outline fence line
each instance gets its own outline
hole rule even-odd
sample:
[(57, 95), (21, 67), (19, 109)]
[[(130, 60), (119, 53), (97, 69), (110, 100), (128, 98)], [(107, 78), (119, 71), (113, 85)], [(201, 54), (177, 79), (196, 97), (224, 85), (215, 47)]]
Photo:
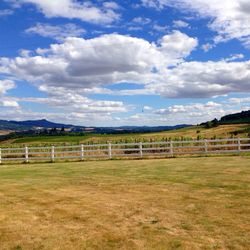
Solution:
[(111, 144), (111, 143), (104, 144), (66, 146), (37, 147), (11, 148), (0, 148), (0, 164), (6, 162), (21, 162), (40, 161), (44, 160), (53, 162), (59, 159), (76, 159), (83, 160), (92, 158), (93, 159), (105, 159), (120, 158), (124, 157), (129, 158), (141, 158), (149, 156), (158, 156), (173, 157), (179, 155), (203, 155), (218, 154), (233, 153), (250, 152), (250, 138), (237, 138), (233, 139), (198, 140), (180, 141), (149, 142)]

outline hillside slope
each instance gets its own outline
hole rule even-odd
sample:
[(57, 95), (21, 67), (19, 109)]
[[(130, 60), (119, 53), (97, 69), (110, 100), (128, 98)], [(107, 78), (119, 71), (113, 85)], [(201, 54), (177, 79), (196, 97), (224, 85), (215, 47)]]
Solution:
[(175, 130), (153, 133), (114, 134), (108, 134), (104, 135), (98, 134), (73, 135), (49, 136), (29, 136), (21, 138), (9, 140), (0, 143), (0, 145), (12, 144), (31, 145), (69, 145), (74, 144), (101, 143), (114, 142), (112, 143), (123, 142), (155, 141), (168, 140), (170, 139), (175, 140), (202, 139), (228, 138), (239, 137), (250, 137), (250, 124), (236, 124), (234, 125), (221, 125), (214, 128), (210, 128), (208, 129), (201, 126), (194, 126)]

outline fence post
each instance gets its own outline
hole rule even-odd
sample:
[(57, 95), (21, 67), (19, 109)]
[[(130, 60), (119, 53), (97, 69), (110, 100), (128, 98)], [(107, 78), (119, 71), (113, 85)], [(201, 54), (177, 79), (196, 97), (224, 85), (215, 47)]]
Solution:
[(238, 140), (238, 152), (241, 152), (241, 141), (239, 137)]
[(174, 152), (173, 143), (171, 139), (170, 144), (170, 154), (172, 158), (174, 156)]
[(140, 156), (142, 159), (143, 155), (143, 148), (142, 143), (141, 141), (139, 145), (140, 152)]
[(56, 147), (52, 146), (51, 151), (51, 161), (54, 162), (55, 158), (55, 148)]
[(0, 165), (2, 162), (2, 152), (0, 147)]
[(208, 151), (208, 147), (207, 140), (205, 138), (204, 143), (205, 152), (207, 155)]
[(81, 160), (84, 160), (84, 147), (85, 146), (81, 145)]
[(108, 145), (108, 149), (109, 159), (112, 159), (112, 145), (110, 142)]
[(27, 145), (25, 148), (25, 162), (28, 163), (29, 161), (29, 151)]

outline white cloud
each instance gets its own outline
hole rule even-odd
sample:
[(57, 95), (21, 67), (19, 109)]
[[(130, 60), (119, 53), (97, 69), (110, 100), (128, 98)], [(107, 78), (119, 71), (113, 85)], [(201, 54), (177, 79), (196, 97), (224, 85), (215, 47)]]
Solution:
[(83, 21), (94, 23), (103, 24), (111, 23), (119, 19), (119, 15), (114, 10), (115, 5), (110, 3), (108, 5), (107, 3), (100, 7), (94, 6), (90, 1), (86, 1), (82, 2), (71, 0), (52, 0), (54, 1), (48, 0), (21, 0), (18, 4), (32, 4), (36, 6), (38, 10), (42, 12), (45, 16), (49, 18), (56, 17), (62, 17), (72, 19), (79, 19)]
[(179, 28), (185, 28), (189, 27), (189, 24), (186, 22), (182, 20), (174, 20), (173, 23), (174, 27)]
[(230, 62), (242, 59), (244, 59), (244, 55), (242, 54), (235, 54), (231, 55), (229, 58), (223, 59), (227, 62)]
[[(33, 56), (19, 57), (12, 59), (8, 59), (4, 58), (0, 59), (0, 68), (6, 73), (8, 73), (17, 78), (29, 81), (41, 88), (59, 88), (84, 94), (97, 91), (101, 93), (121, 95), (159, 95), (172, 98), (178, 98), (189, 97), (193, 98), (210, 97), (232, 93), (241, 92), (250, 92), (250, 61), (233, 62), (233, 60), (243, 59), (242, 55), (232, 55), (232, 57), (216, 62), (212, 61), (204, 62), (191, 61), (190, 63), (183, 60), (196, 48), (198, 41), (178, 31), (172, 33), (161, 38), (157, 44), (149, 42), (145, 40), (137, 38), (115, 34), (105, 35), (93, 39), (73, 38), (68, 38), (61, 44), (54, 44), (48, 49), (42, 50), (38, 50), (39, 54)], [(114, 91), (108, 90), (105, 86), (125, 82), (141, 84), (143, 88), (128, 90)]]
[(13, 10), (9, 9), (4, 9), (0, 10), (0, 17), (5, 17), (13, 14), (15, 12)]
[[(223, 102), (216, 102), (210, 101), (206, 103), (192, 103), (184, 105), (176, 105), (170, 106), (164, 109), (153, 110), (151, 114), (148, 114), (148, 120), (153, 117), (154, 120), (161, 122), (165, 121), (168, 124), (184, 124), (182, 123), (191, 124), (196, 124), (204, 122), (211, 120), (215, 118), (220, 119), (222, 116), (242, 111), (242, 109), (248, 109), (247, 105), (246, 107), (235, 105), (235, 103), (231, 103), (230, 100), (227, 100)], [(156, 117), (153, 116), (156, 115)]]
[(1, 97), (0, 102), (0, 106), (7, 107), (16, 108), (20, 107), (19, 106), (18, 102), (13, 99), (15, 98), (7, 97)]
[(160, 109), (155, 111), (156, 114), (165, 115), (175, 114), (178, 113), (178, 114), (185, 113), (189, 115), (192, 114), (192, 117), (199, 116), (203, 115), (203, 114), (208, 112), (212, 113), (214, 112), (218, 113), (218, 108), (220, 112), (224, 112), (220, 103), (216, 103), (211, 101), (204, 104), (198, 103), (186, 105), (177, 105), (171, 106), (165, 109)]
[(216, 62), (211, 61), (205, 62), (185, 62), (181, 63), (176, 67), (169, 69), (163, 73), (151, 75), (151, 82), (146, 83), (144, 89), (123, 90), (114, 94), (131, 95), (160, 95), (169, 98), (206, 98), (227, 95), (231, 93), (250, 93), (250, 61), (236, 62), (228, 62), (224, 60)]
[(109, 2), (105, 2), (104, 1), (103, 6), (108, 9), (112, 9), (116, 10), (120, 8), (121, 8), (116, 2), (110, 1)]
[(15, 88), (15, 86), (16, 86), (14, 81), (10, 80), (0, 80), (0, 96), (4, 94), (9, 90)]
[(148, 24), (152, 21), (151, 20), (150, 18), (140, 17), (136, 17), (131, 21), (134, 23), (144, 25)]
[(166, 33), (168, 31), (169, 27), (168, 25), (163, 26), (158, 24), (154, 24), (152, 28), (156, 31), (159, 32)]
[(78, 113), (77, 111), (68, 113), (50, 112), (36, 112), (29, 109), (14, 108), (6, 107), (5, 108), (0, 106), (1, 111), (1, 119), (10, 120), (17, 120), (21, 121), (25, 120), (29, 120), (46, 119), (53, 122), (59, 122), (65, 124), (72, 124), (86, 126), (111, 126), (115, 124), (116, 120), (112, 116), (108, 114), (104, 114), (100, 115), (99, 113)]
[(83, 35), (86, 31), (82, 28), (81, 27), (74, 24), (69, 23), (64, 25), (52, 25), (44, 23), (37, 23), (36, 25), (25, 30), (25, 33), (30, 34), (37, 34), (43, 37), (46, 37), (54, 39), (61, 41), (68, 37), (79, 37)]
[(197, 40), (186, 35), (178, 31), (176, 31), (171, 34), (164, 36), (157, 45), (142, 39), (114, 34), (104, 35), (94, 39), (72, 38), (68, 38), (61, 44), (54, 44), (48, 49), (43, 50), (39, 49), (37, 55), (27, 57), (19, 57), (12, 59), (2, 58), (0, 63), (2, 71), (7, 72), (17, 77), (34, 83), (39, 86), (43, 85), (53, 87), (62, 87), (68, 89), (86, 89), (114, 83), (129, 82), (144, 84), (150, 83), (152, 80), (153, 71), (161, 72), (165, 70), (167, 66), (175, 65), (180, 62), (194, 50), (197, 45)]
[(99, 113), (106, 114), (126, 112), (128, 109), (123, 102), (117, 101), (94, 100), (73, 92), (66, 91), (63, 89), (54, 88), (50, 89), (46, 89), (50, 97), (44, 98), (20, 98), (17, 100), (24, 102), (33, 103), (37, 103), (50, 106), (48, 107), (59, 109), (67, 113), (76, 112), (80, 114), (95, 113)]
[(166, 57), (179, 59), (181, 58), (185, 58), (190, 55), (191, 52), (196, 48), (198, 44), (198, 40), (191, 37), (179, 31), (173, 31), (173, 33), (169, 35), (164, 36), (160, 41), (161, 46), (161, 50), (165, 55)]
[[(207, 62), (184, 62), (184, 58), (188, 56), (194, 50), (198, 43), (196, 39), (190, 37), (178, 31), (174, 31), (173, 33), (165, 36), (157, 44), (148, 42), (142, 39), (114, 34), (104, 35), (94, 39), (72, 38), (68, 38), (61, 44), (53, 44), (49, 49), (43, 50), (38, 50), (40, 55), (22, 57), (18, 57), (14, 59), (1, 59), (2, 65), (1, 69), (5, 72), (9, 72), (12, 76), (32, 82), (38, 86), (51, 87), (78, 91), (85, 93), (94, 89), (100, 92), (110, 93), (104, 86), (106, 85), (127, 82), (144, 85), (144, 89), (126, 90), (122, 90), (119, 94), (127, 95), (144, 94), (149, 94), (160, 95), (173, 98), (178, 97), (210, 97), (238, 92), (250, 92), (250, 61), (232, 62), (234, 60), (242, 58), (242, 55), (234, 55), (230, 58), (215, 62), (211, 61)], [(166, 68), (173, 65), (175, 67)]]
[(18, 107), (19, 105), (14, 98), (8, 97), (5, 96), (6, 92), (16, 87), (16, 85), (14, 81), (10, 80), (0, 80), (0, 107)]
[(144, 106), (143, 109), (143, 111), (151, 111), (153, 108), (149, 106)]
[(207, 62), (187, 62), (180, 64), (175, 68), (168, 71), (165, 76), (160, 76), (163, 78), (156, 84), (148, 86), (153, 91), (167, 97), (189, 97), (193, 98), (204, 97), (210, 97), (238, 92), (250, 92), (250, 61), (240, 62), (226, 62), (223, 60), (218, 62), (209, 61)]
[(215, 47), (215, 44), (207, 43), (205, 44), (204, 44), (200, 47), (205, 51), (203, 52), (208, 52), (209, 51)]
[(145, 6), (162, 9), (168, 6), (177, 8), (188, 13), (196, 12), (199, 16), (199, 18), (210, 18), (209, 28), (214, 31), (216, 31), (218, 35), (215, 39), (215, 43), (226, 41), (232, 39), (239, 39), (246, 47), (250, 47), (250, 4), (249, 0), (225, 0), (223, 1), (213, 0), (153, 0), (142, 0), (142, 4)]
[(229, 101), (230, 103), (235, 104), (245, 104), (245, 103), (249, 104), (250, 102), (250, 97), (243, 97), (239, 98), (230, 98)]

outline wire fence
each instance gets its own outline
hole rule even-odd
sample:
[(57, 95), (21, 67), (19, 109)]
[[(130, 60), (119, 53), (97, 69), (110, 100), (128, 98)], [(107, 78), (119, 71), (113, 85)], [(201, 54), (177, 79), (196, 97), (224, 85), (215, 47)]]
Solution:
[(83, 145), (64, 146), (38, 147), (7, 148), (0, 148), (0, 163), (13, 162), (24, 162), (49, 161), (53, 162), (61, 159), (76, 160), (99, 159), (128, 158), (138, 158), (159, 156), (166, 157), (172, 157), (180, 155), (207, 155), (218, 154), (235, 153), (250, 152), (250, 138), (237, 138), (235, 139), (226, 139), (204, 140), (175, 141), (155, 142), (124, 143), (114, 144), (109, 143), (105, 144)]

